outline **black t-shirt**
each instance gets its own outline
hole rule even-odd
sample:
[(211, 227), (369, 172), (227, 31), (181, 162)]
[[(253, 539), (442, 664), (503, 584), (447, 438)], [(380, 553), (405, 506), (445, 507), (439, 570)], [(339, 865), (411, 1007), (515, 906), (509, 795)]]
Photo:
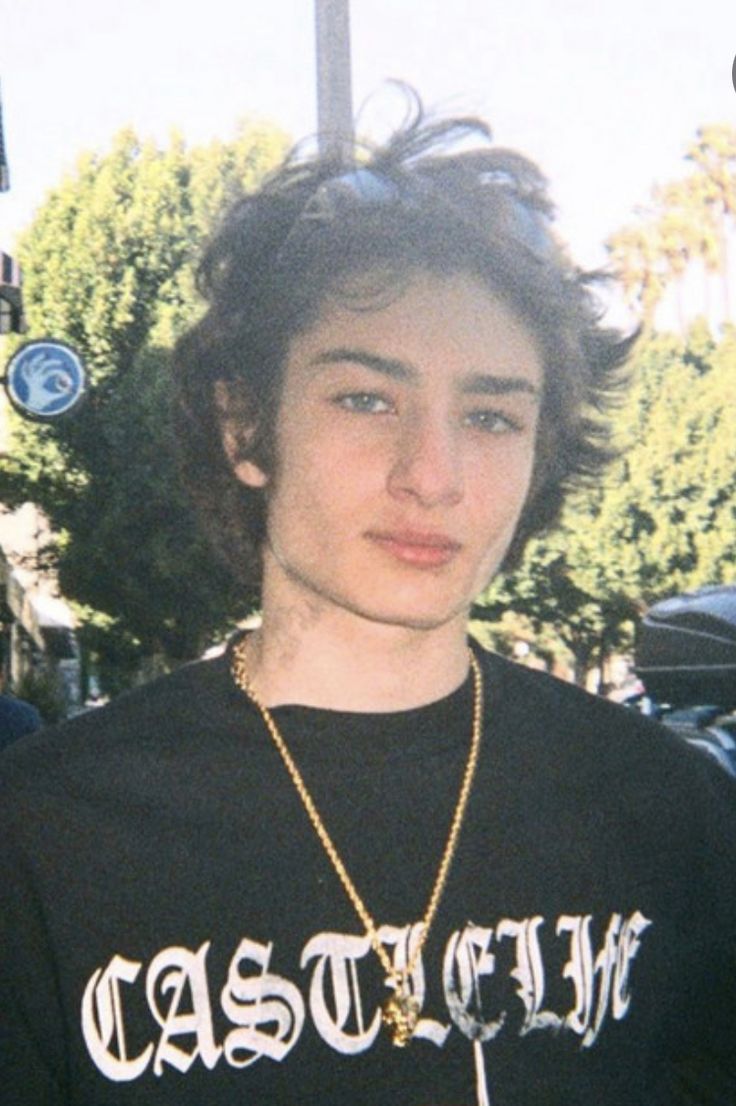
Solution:
[[(0, 1102), (33, 1106), (266, 1106), (589, 1106), (663, 1106), (736, 1104), (736, 789), (725, 773), (652, 722), (552, 679), (484, 654), (486, 718), (477, 775), (446, 892), (411, 984), (423, 1007), (417, 1033), (407, 1049), (397, 1049), (379, 1023), (385, 973), (321, 846), (258, 713), (231, 682), (226, 658), (195, 664), (59, 728), (26, 738), (0, 757)], [(273, 712), (390, 955), (401, 966), (411, 957), (454, 809), (471, 736), (471, 686), (469, 681), (447, 698), (416, 710), (367, 716), (286, 705)]]

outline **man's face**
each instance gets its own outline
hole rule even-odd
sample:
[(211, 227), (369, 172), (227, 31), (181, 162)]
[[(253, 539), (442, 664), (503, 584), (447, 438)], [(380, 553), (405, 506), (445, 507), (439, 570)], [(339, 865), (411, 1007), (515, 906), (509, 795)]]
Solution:
[(509, 309), (474, 277), (462, 275), (443, 278), (421, 273), (391, 303), (373, 310), (355, 310), (336, 299), (326, 302), (316, 324), (293, 340), (289, 351), (276, 429), (276, 472), (269, 480), (250, 462), (240, 462), (235, 471), (246, 484), (265, 485), (268, 498), (268, 539), (264, 554), (264, 596), (294, 596), (294, 589), (325, 605), (375, 622), (429, 629), (461, 617), (501, 564), (515, 530), (530, 484), (542, 380), (542, 365), (533, 337)]

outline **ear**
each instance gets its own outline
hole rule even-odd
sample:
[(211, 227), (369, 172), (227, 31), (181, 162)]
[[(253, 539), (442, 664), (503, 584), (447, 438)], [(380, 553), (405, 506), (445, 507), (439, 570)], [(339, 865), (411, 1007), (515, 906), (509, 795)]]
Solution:
[(249, 421), (243, 400), (236, 397), (225, 381), (219, 379), (215, 384), (215, 403), (218, 410), (223, 449), (234, 474), (246, 486), (256, 488), (266, 487), (269, 478), (257, 464), (246, 456), (255, 429)]

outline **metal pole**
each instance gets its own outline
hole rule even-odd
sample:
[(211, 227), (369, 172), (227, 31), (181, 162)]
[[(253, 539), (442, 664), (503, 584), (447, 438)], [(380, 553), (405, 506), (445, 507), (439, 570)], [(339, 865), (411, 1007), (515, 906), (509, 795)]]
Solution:
[(353, 142), (353, 118), (350, 43), (349, 0), (315, 0), (317, 80), (317, 109), (320, 152), (324, 154), (332, 152), (341, 153), (351, 151)]
[(9, 169), (5, 151), (3, 133), (2, 108), (2, 99), (0, 93), (0, 192), (8, 191), (10, 187)]

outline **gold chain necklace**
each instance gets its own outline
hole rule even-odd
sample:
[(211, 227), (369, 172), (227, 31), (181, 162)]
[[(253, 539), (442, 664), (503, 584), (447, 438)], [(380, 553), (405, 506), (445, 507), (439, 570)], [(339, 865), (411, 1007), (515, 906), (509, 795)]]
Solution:
[(259, 699), (250, 685), (245, 656), (245, 637), (235, 645), (232, 655), (231, 670), (236, 684), (252, 701), (258, 709), (289, 774), (315, 831), (355, 910), (364, 926), (372, 947), (386, 972), (386, 983), (394, 992), (383, 1005), (383, 1021), (392, 1032), (394, 1045), (404, 1047), (409, 1043), (419, 1019), (420, 1007), (410, 988), (410, 980), (416, 968), (445, 887), (465, 813), (476, 769), (482, 732), (483, 702), (483, 683), (479, 664), (470, 649), (469, 654), (474, 683), (474, 700), (471, 744), (458, 798), (446, 843), (422, 922), (421, 931), (412, 955), (404, 968), (394, 967), (380, 940), (375, 923), (352, 880), (326, 828), (309, 791), (269, 710)]

